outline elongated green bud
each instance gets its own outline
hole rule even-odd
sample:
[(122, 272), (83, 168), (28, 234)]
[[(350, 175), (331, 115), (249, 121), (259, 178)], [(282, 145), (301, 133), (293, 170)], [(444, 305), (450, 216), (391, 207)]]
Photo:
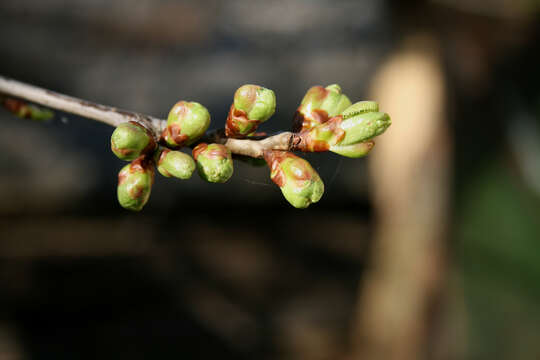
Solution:
[(379, 112), (379, 106), (377, 102), (373, 101), (360, 101), (348, 107), (339, 114), (345, 119), (346, 119), (355, 115), (361, 114), (369, 112)]
[(193, 156), (197, 163), (197, 169), (200, 176), (206, 181), (214, 183), (224, 183), (233, 175), (233, 163), (230, 150), (223, 145), (219, 144), (212, 144), (200, 143), (192, 151)]
[(119, 125), (114, 131), (111, 137), (111, 149), (117, 157), (123, 160), (130, 161), (135, 159), (144, 154), (149, 153), (155, 149), (157, 145), (152, 134), (149, 130), (139, 123), (134, 121), (130, 121)]
[(379, 112), (368, 112), (355, 115), (342, 120), (339, 126), (345, 133), (344, 138), (337, 144), (342, 145), (346, 145), (355, 144), (359, 142), (365, 141), (381, 134), (391, 125), (391, 120), (388, 114)]
[(145, 156), (143, 155), (121, 169), (118, 176), (118, 180), (117, 195), (120, 205), (126, 209), (134, 211), (140, 211), (148, 201), (153, 183), (154, 179), (154, 173), (153, 162)]
[(199, 139), (206, 131), (210, 124), (210, 115), (207, 109), (202, 105), (196, 102), (192, 102), (180, 101), (173, 106), (168, 116), (167, 126), (162, 135), (165, 141), (170, 147), (177, 148), (187, 145), (189, 145)]
[(340, 155), (351, 158), (359, 158), (364, 156), (368, 154), (371, 150), (375, 144), (373, 140), (367, 140), (369, 141), (361, 142), (356, 144), (339, 146), (341, 145), (334, 145), (329, 148), (329, 151), (333, 152)]
[(165, 177), (175, 177), (181, 179), (189, 179), (196, 168), (195, 162), (191, 156), (182, 152), (166, 149), (162, 149), (156, 153), (156, 162), (158, 171)]
[(35, 105), (30, 104), (22, 100), (11, 98), (0, 99), (0, 103), (4, 108), (20, 118), (26, 118), (38, 121), (46, 121), (51, 119), (54, 117), (54, 113), (48, 109), (39, 107)]
[(337, 115), (351, 105), (349, 98), (342, 93), (339, 85), (334, 84), (326, 87), (318, 86), (314, 86), (308, 90), (295, 114), (293, 122), (293, 131), (296, 132), (306, 130), (325, 122)]
[(299, 134), (301, 141), (297, 146), (298, 150), (312, 152), (329, 151), (333, 146), (336, 153), (345, 151), (344, 148), (335, 148), (336, 145), (343, 146), (357, 144), (368, 140), (383, 133), (391, 124), (391, 120), (388, 114), (379, 112), (356, 112), (345, 120), (341, 114), (309, 130), (304, 131)]
[(274, 114), (276, 105), (276, 97), (272, 90), (256, 85), (247, 84), (242, 86), (235, 92), (233, 104), (231, 106), (225, 127), (226, 135), (230, 137), (244, 137), (255, 132), (259, 124), (266, 121)]
[(270, 168), (272, 181), (278, 185), (287, 201), (293, 206), (297, 208), (306, 208), (312, 203), (318, 202), (324, 193), (324, 184), (318, 174), (307, 161), (291, 153), (286, 151), (269, 150), (264, 152), (264, 157)]

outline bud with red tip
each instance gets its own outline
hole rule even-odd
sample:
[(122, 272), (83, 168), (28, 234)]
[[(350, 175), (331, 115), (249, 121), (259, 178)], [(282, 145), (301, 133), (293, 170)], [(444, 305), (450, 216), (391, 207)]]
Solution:
[(264, 152), (264, 157), (268, 164), (271, 170), (271, 180), (278, 185), (287, 201), (296, 208), (306, 208), (312, 203), (319, 201), (324, 192), (324, 184), (318, 174), (307, 161), (287, 151), (268, 150)]

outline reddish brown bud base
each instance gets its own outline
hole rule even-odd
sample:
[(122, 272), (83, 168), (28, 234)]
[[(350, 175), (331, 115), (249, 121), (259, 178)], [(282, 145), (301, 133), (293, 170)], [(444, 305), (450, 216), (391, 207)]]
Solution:
[(294, 149), (305, 152), (324, 152), (329, 150), (331, 146), (340, 142), (345, 137), (345, 131), (339, 127), (342, 121), (342, 116), (337, 116), (313, 128), (307, 129), (298, 134), (300, 141)]
[[(175, 148), (180, 148), (184, 146), (189, 139), (187, 135), (181, 133), (181, 127), (179, 123), (174, 123), (167, 126), (162, 132), (160, 142), (167, 146)], [(173, 145), (174, 142), (177, 145)]]
[[(221, 159), (226, 158), (230, 155), (226, 147), (222, 145), (218, 144), (213, 144), (217, 146), (215, 146), (209, 151), (204, 155), (210, 159)], [(200, 143), (194, 148), (192, 152), (193, 157), (197, 162), (198, 156), (208, 148), (208, 144), (204, 143)]]
[(298, 156), (286, 151), (272, 150), (268, 150), (263, 153), (264, 158), (271, 170), (271, 179), (277, 186), (281, 187), (285, 186), (288, 180), (296, 183), (295, 186), (302, 186), (306, 180), (311, 180), (314, 173), (313, 169), (308, 167), (310, 163), (304, 162), (297, 162), (295, 165), (297, 171), (291, 172), (288, 177), (285, 175), (284, 170), (280, 165), (287, 159), (298, 159)]
[(151, 158), (145, 155), (141, 155), (136, 159), (131, 162), (129, 168), (128, 172), (122, 171), (118, 174), (118, 184), (121, 185), (124, 181), (128, 174), (133, 174), (139, 172), (144, 172), (150, 170), (152, 171), (152, 185), (154, 181), (154, 175), (153, 168), (154, 164)]
[(293, 124), (292, 131), (297, 132), (308, 130), (315, 126), (328, 121), (329, 119), (328, 113), (324, 110), (320, 109), (315, 109), (310, 112), (303, 115), (298, 109), (295, 113), (293, 120)]
[(260, 120), (252, 120), (248, 119), (246, 112), (242, 110), (238, 109), (232, 104), (229, 111), (225, 127), (225, 133), (227, 137), (236, 138), (243, 138), (247, 136), (242, 134), (246, 132), (250, 134), (256, 131), (257, 128), (261, 122)]

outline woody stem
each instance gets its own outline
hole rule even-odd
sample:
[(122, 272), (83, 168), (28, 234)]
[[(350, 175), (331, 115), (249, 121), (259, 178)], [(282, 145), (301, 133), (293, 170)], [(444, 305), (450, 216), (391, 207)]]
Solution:
[[(77, 115), (104, 123), (114, 127), (126, 122), (135, 121), (140, 123), (152, 131), (157, 139), (166, 126), (166, 120), (161, 119), (135, 112), (128, 111), (105, 105), (95, 103), (55, 92), (5, 77), (0, 74), (0, 94), (26, 100), (50, 108)], [(232, 153), (251, 157), (262, 158), (264, 150), (293, 150), (297, 141), (297, 134), (289, 132), (284, 132), (258, 140), (246, 139), (237, 139), (227, 138), (222, 131), (207, 132), (203, 138), (204, 140), (221, 143), (227, 147)]]

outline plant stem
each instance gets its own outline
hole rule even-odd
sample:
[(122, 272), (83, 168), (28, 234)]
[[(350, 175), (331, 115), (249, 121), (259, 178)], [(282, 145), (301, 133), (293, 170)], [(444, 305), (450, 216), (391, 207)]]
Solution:
[[(166, 126), (166, 120), (161, 119), (138, 113), (119, 109), (113, 107), (95, 103), (58, 93), (11, 79), (0, 75), (0, 94), (19, 98), (54, 109), (99, 121), (114, 127), (129, 121), (135, 121), (141, 123), (152, 131), (157, 139)], [(232, 153), (247, 156), (261, 158), (265, 150), (294, 150), (295, 146), (298, 141), (295, 134), (290, 132), (283, 132), (260, 140), (242, 139), (233, 139), (225, 137), (223, 131), (215, 131), (206, 133), (202, 140), (224, 144)]]
[(91, 102), (62, 94), (7, 78), (0, 75), (0, 93), (7, 95), (16, 97), (54, 109), (59, 110), (102, 122), (115, 127), (122, 123), (130, 121), (138, 121), (158, 134), (165, 125), (165, 121), (160, 119), (145, 115)]

